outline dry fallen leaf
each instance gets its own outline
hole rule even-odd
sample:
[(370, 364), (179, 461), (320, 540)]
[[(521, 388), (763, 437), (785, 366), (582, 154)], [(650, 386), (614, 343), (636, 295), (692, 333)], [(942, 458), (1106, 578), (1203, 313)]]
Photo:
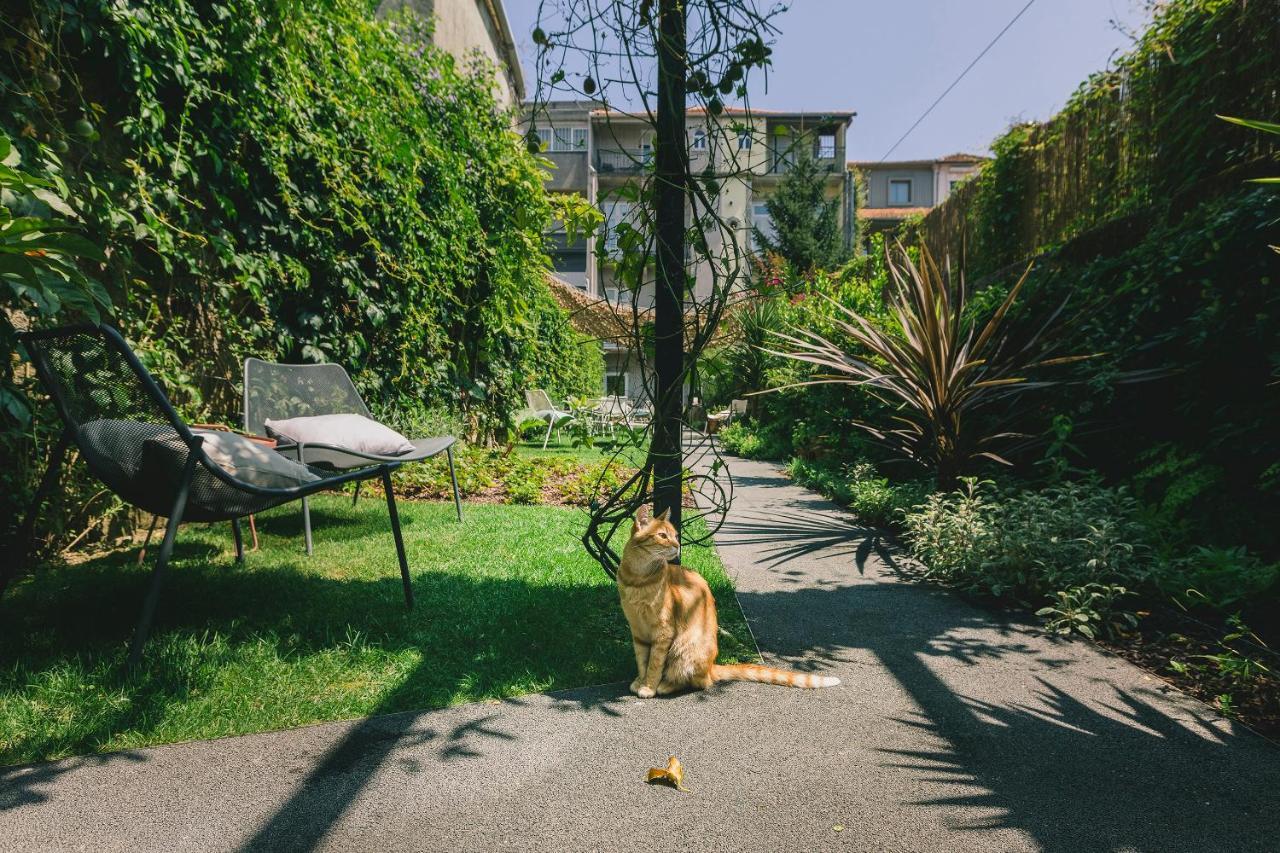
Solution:
[(652, 768), (648, 770), (646, 781), (650, 784), (666, 784), (682, 792), (688, 792), (683, 786), (683, 767), (674, 755), (669, 757), (666, 769)]

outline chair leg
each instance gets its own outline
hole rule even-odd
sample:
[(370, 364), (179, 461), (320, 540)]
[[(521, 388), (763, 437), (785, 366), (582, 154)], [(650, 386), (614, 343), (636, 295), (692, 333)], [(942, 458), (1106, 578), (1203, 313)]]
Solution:
[(313, 552), (313, 544), (311, 523), (309, 511), (309, 499), (305, 497), (301, 500), (303, 520), (304, 534), (305, 552), (307, 556), (311, 556)]
[(382, 472), (383, 485), (386, 496), (389, 515), (401, 573), (406, 605), (408, 609), (412, 609), (414, 604), (413, 593), (397, 507), (394, 496), (390, 473), (390, 469), (383, 467)]
[(143, 544), (137, 556), (137, 565), (141, 566), (144, 562), (147, 551), (149, 547), (159, 520), (159, 516), (153, 515)]
[(456, 476), (452, 447), (445, 450), (446, 451), (452, 486), (455, 505), (458, 521), (462, 522), (462, 512), (458, 482)]
[(231, 523), (232, 528), (236, 554), (236, 562), (243, 563), (245, 559), (242, 532), (239, 519), (232, 519)]
[(187, 500), (196, 461), (196, 454), (189, 454), (188, 459), (169, 520), (153, 572), (151, 582), (135, 632), (128, 658), (128, 668), (132, 672), (140, 662), (143, 648), (148, 638), (168, 562), (171, 556), (177, 532)]
[[(313, 553), (313, 544), (311, 524), (309, 508), (309, 498), (303, 497), (301, 501), (303, 519), (305, 554), (310, 557)], [(295, 454), (299, 464), (305, 464), (303, 447), (300, 443), (295, 450)]]
[(549, 418), (548, 423), (548, 427), (543, 441), (542, 449), (546, 449), (552, 430), (555, 424), (555, 418)]
[(0, 561), (0, 597), (4, 594), (7, 587), (20, 565), (26, 565), (31, 555), (31, 541), (34, 537), (37, 517), (41, 508), (56, 484), (71, 440), (71, 433), (65, 430), (59, 437), (52, 452), (48, 466), (39, 484), (30, 507), (16, 535), (11, 559)]
[(357, 481), (355, 485), (355, 489), (352, 502), (352, 506), (354, 507), (358, 500), (362, 483), (361, 481)]

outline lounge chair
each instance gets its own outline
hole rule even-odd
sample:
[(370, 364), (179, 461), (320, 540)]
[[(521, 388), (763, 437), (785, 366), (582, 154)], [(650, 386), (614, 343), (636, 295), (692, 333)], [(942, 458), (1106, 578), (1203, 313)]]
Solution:
[[(266, 435), (266, 420), (286, 420), (298, 417), (340, 414), (355, 414), (370, 417), (369, 410), (346, 371), (338, 364), (280, 364), (247, 357), (244, 363), (244, 428), (249, 434)], [(337, 445), (316, 443), (302, 444), (281, 440), (276, 449), (306, 465), (336, 471), (343, 471), (377, 464), (398, 465), (426, 460), (443, 452), (447, 457), (457, 518), (462, 521), (462, 511), (452, 450), (457, 438), (449, 436), (412, 439), (413, 451), (393, 456), (364, 453)], [(309, 502), (305, 496), (302, 500), (305, 551), (308, 555), (313, 551)], [(357, 482), (353, 503), (358, 499), (360, 486)]]
[(707, 432), (714, 435), (719, 429), (736, 419), (746, 415), (748, 406), (747, 399), (733, 399), (728, 409), (707, 415)]
[[(358, 469), (338, 474), (293, 463), (235, 436), (229, 444), (216, 433), (198, 433), (182, 420), (159, 385), (116, 330), (108, 326), (80, 325), (24, 334), (20, 337), (65, 426), (21, 531), (28, 540), (41, 506), (55, 484), (68, 447), (75, 443), (93, 475), (124, 501), (142, 510), (169, 519), (129, 653), (129, 666), (138, 664), (148, 635), (180, 523), (232, 521), (237, 560), (244, 560), (238, 519), (348, 483), (382, 477), (407, 608), (413, 606), (413, 593), (390, 473), (401, 462), (373, 461)], [(292, 466), (266, 474), (251, 465), (278, 466), (277, 458)], [(274, 485), (260, 485), (266, 475)]]
[(526, 402), (534, 418), (546, 421), (548, 425), (542, 446), (545, 451), (552, 429), (565, 420), (572, 420), (574, 416), (572, 413), (558, 409), (554, 406), (546, 392), (540, 389), (525, 390)]

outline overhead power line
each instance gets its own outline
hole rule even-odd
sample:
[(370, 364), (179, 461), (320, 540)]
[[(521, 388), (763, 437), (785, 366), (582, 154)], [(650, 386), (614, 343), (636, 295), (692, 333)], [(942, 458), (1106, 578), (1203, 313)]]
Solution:
[(1037, 0), (1029, 0), (1013, 18), (1012, 18), (968, 65), (958, 76), (921, 115), (881, 158), (879, 162), (884, 162), (908, 137), (941, 102), (961, 81), (974, 66), (980, 61), (1003, 36), (1025, 13)]

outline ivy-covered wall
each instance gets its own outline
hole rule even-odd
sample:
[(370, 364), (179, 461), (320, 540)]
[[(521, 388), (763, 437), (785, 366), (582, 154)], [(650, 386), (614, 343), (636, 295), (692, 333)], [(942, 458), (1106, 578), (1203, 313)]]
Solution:
[(1280, 137), (1246, 131), (1218, 119), (1217, 114), (1273, 120), (1280, 114), (1280, 10), (1274, 0), (1172, 0), (1159, 6), (1155, 18), (1132, 51), (1083, 83), (1059, 113), (1043, 124), (1017, 124), (993, 143), (994, 160), (924, 218), (917, 231), (936, 257), (961, 262), (973, 278), (985, 275), (1128, 216), (1147, 217), (1153, 212), (1177, 212), (1210, 196), (1236, 190), (1243, 179), (1268, 174), (1280, 149)]
[[(110, 262), (94, 272), (113, 296), (113, 321), (121, 326), (187, 416), (236, 422), (242, 357), (341, 362), (376, 407), (451, 409), (474, 439), (506, 430), (528, 384), (546, 385), (567, 393), (600, 371), (601, 353), (573, 331), (547, 288), (543, 234), (552, 214), (536, 162), (511, 131), (511, 117), (495, 104), (489, 67), (464, 68), (430, 44), (420, 19), (374, 20), (368, 0), (132, 0), (0, 0), (6, 28), (0, 43), (0, 126), (24, 156), (66, 184), (86, 237), (106, 249)], [(38, 461), (29, 427), (6, 421), (4, 441), (15, 459)], [(24, 470), (10, 499), (20, 505), (31, 478)], [(5, 307), (23, 308), (6, 293)]]
[[(1116, 68), (1088, 80), (1061, 113), (1042, 125), (1017, 125), (994, 144), (995, 158), (939, 208), (901, 235), (965, 270), (978, 308), (995, 305), (1029, 261), (1036, 261), (1019, 309), (1028, 327), (1064, 304), (1061, 353), (1094, 355), (1059, 376), (1066, 381), (1037, 397), (1038, 406), (1000, 412), (1004, 425), (1041, 437), (1052, 432), (1057, 464), (1097, 470), (1133, 486), (1174, 541), (1187, 544), (1247, 545), (1275, 557), (1280, 551), (1280, 431), (1280, 256), (1269, 246), (1280, 243), (1280, 191), (1245, 180), (1280, 173), (1278, 138), (1222, 121), (1216, 113), (1272, 121), (1280, 114), (1280, 21), (1275, 0), (1173, 0), (1159, 7), (1153, 25)], [(1025, 474), (1037, 476), (1045, 444), (1032, 440), (1018, 459)]]

